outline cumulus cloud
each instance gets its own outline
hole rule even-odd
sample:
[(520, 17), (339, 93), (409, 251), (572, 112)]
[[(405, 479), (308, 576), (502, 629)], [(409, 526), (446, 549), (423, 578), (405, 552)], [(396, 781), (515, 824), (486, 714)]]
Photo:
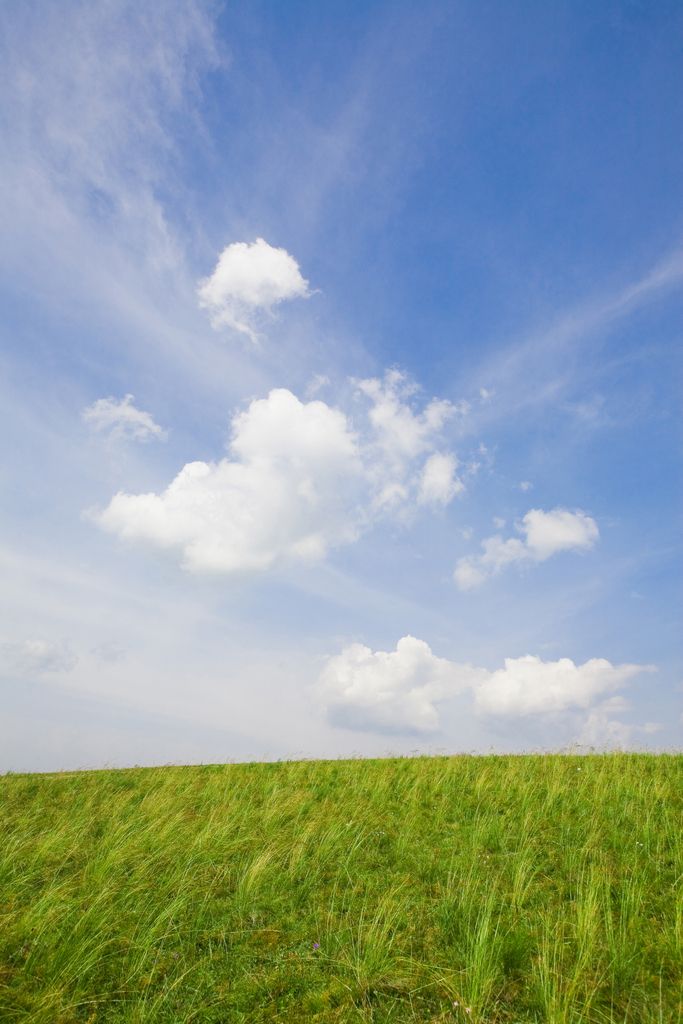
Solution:
[[(504, 668), (493, 672), (435, 656), (425, 642), (410, 636), (400, 639), (394, 652), (375, 651), (361, 644), (353, 644), (328, 660), (315, 689), (315, 698), (324, 707), (330, 724), (354, 730), (382, 733), (430, 733), (439, 729), (438, 703), (468, 690), (473, 698), (474, 710), (480, 714), (510, 717), (558, 713), (579, 709), (591, 709), (585, 729), (589, 731), (606, 717), (606, 709), (613, 711), (618, 707), (614, 700), (597, 709), (591, 708), (597, 699), (614, 690), (640, 671), (655, 671), (654, 667), (627, 664), (614, 666), (604, 659), (592, 659), (580, 666), (567, 658), (545, 663), (537, 656), (528, 655), (515, 659), (505, 659)], [(618, 723), (612, 723), (616, 735)]]
[(345, 414), (317, 399), (304, 404), (287, 389), (273, 389), (267, 398), (252, 401), (247, 410), (234, 417), (230, 456), (216, 463), (194, 462), (186, 465), (163, 493), (131, 495), (120, 491), (103, 512), (88, 514), (100, 527), (128, 541), (142, 541), (157, 548), (179, 551), (182, 567), (193, 572), (243, 573), (264, 571), (278, 564), (321, 559), (331, 547), (355, 541), (376, 519), (390, 513), (400, 517), (421, 506), (447, 503), (464, 487), (455, 474), (458, 463), (455, 455), (434, 451), (440, 426), (458, 410), (447, 402), (431, 401), (422, 413), (412, 410), (397, 393), (396, 375), (387, 382), (357, 381), (373, 401), (364, 430), (353, 429)]
[(396, 370), (389, 370), (383, 380), (375, 378), (355, 381), (357, 388), (372, 400), (373, 406), (368, 416), (376, 431), (378, 446), (389, 456), (399, 460), (415, 456), (429, 448), (433, 436), (439, 432), (449, 418), (468, 411), (467, 403), (453, 404), (447, 400), (432, 399), (421, 413), (417, 413), (403, 400), (417, 390), (414, 385), (406, 383), (405, 375)]
[(79, 658), (66, 642), (57, 643), (49, 640), (34, 638), (15, 643), (0, 643), (0, 669), (5, 674), (28, 675), (39, 672), (56, 672), (69, 671), (74, 668)]
[(330, 658), (320, 677), (316, 697), (325, 707), (331, 724), (355, 730), (377, 732), (384, 734), (405, 733), (428, 733), (439, 729), (439, 718), (434, 702), (456, 693), (465, 685), (467, 667), (459, 666), (433, 654), (427, 643), (409, 635), (399, 640), (395, 652), (375, 652), (361, 644), (353, 644), (345, 648), (340, 655)]
[(167, 439), (168, 433), (156, 423), (148, 412), (139, 410), (132, 405), (134, 398), (133, 394), (127, 394), (119, 403), (112, 397), (95, 401), (93, 405), (83, 410), (82, 419), (94, 431), (109, 431), (109, 436), (114, 438), (125, 437), (142, 441), (146, 441), (153, 437), (163, 441)]
[(574, 708), (588, 708), (598, 696), (615, 689), (635, 674), (653, 668), (629, 664), (614, 666), (607, 660), (596, 658), (577, 666), (567, 657), (554, 662), (544, 662), (537, 656), (527, 655), (516, 659), (505, 659), (505, 668), (486, 675), (474, 688), (475, 709), (483, 713), (522, 716), (537, 713), (559, 712)]
[(466, 590), (481, 585), (487, 577), (498, 572), (510, 563), (528, 560), (540, 562), (563, 550), (584, 551), (590, 549), (599, 537), (598, 527), (594, 520), (581, 511), (571, 512), (562, 508), (557, 508), (547, 513), (538, 509), (531, 509), (516, 526), (517, 531), (526, 535), (525, 542), (516, 537), (505, 540), (499, 535), (494, 535), (482, 541), (483, 554), (466, 556), (458, 560), (454, 574), (459, 589)]
[(196, 572), (238, 573), (263, 571), (278, 561), (314, 560), (323, 557), (330, 546), (353, 540), (359, 531), (358, 514), (338, 497), (342, 491), (352, 498), (353, 488), (341, 488), (342, 477), (351, 482), (361, 474), (357, 440), (344, 414), (317, 400), (304, 405), (287, 389), (275, 389), (264, 399), (256, 400), (233, 420), (232, 456), (217, 463), (195, 462), (186, 465), (162, 495), (118, 493), (104, 512), (93, 517), (102, 528), (130, 541), (145, 541), (160, 548), (180, 550), (183, 568)]
[(259, 237), (253, 244), (238, 242), (227, 246), (222, 252), (212, 275), (199, 282), (198, 294), (201, 307), (210, 310), (213, 328), (229, 327), (247, 335), (256, 343), (254, 314), (258, 311), (270, 312), (274, 306), (286, 300), (309, 297), (309, 282), (302, 277), (297, 261), (283, 248), (275, 248)]
[(566, 550), (589, 550), (599, 537), (598, 527), (594, 520), (581, 511), (573, 513), (561, 508), (557, 508), (549, 513), (545, 513), (541, 510), (533, 509), (528, 512), (523, 519), (521, 530), (526, 534), (528, 548), (535, 560), (542, 561), (559, 551)]
[(373, 507), (374, 511), (393, 511), (409, 498), (410, 483), (407, 473), (414, 460), (428, 452), (432, 452), (414, 482), (418, 488), (417, 500), (419, 504), (439, 503), (446, 504), (465, 487), (455, 474), (458, 464), (454, 454), (434, 452), (442, 427), (453, 417), (466, 415), (469, 407), (464, 402), (454, 406), (449, 400), (432, 399), (421, 412), (416, 412), (406, 400), (417, 389), (406, 382), (405, 376), (397, 370), (389, 370), (383, 380), (375, 378), (354, 381), (358, 390), (373, 402), (367, 416), (374, 435), (366, 453), (368, 472), (374, 483)]

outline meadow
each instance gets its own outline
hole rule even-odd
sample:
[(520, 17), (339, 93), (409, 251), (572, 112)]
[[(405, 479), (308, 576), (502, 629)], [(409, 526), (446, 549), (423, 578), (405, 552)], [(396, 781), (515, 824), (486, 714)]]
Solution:
[(683, 1021), (683, 755), (612, 753), (587, 755), (463, 756), (108, 770), (1, 777), (0, 1021), (45, 1024), (154, 1024), (258, 1022), (510, 1022), (662, 1024)]

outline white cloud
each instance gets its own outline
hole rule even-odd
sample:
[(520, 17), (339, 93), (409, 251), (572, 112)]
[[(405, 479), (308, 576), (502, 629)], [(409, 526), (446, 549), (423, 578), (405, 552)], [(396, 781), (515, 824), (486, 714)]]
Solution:
[[(354, 730), (384, 733), (435, 732), (439, 727), (438, 703), (468, 690), (473, 695), (475, 711), (482, 715), (517, 717), (535, 714), (556, 714), (575, 709), (590, 709), (596, 700), (641, 671), (656, 671), (653, 666), (624, 665), (614, 666), (604, 659), (592, 659), (580, 666), (567, 658), (545, 663), (537, 656), (528, 655), (515, 659), (505, 659), (505, 667), (494, 672), (436, 657), (425, 642), (408, 635), (399, 641), (395, 652), (375, 652), (361, 644), (353, 644), (328, 660), (315, 689), (316, 700), (324, 707), (330, 724)], [(585, 730), (593, 729), (605, 716), (605, 709), (614, 712), (618, 707), (613, 700), (590, 713)]]
[(524, 516), (521, 531), (527, 534), (527, 546), (535, 559), (541, 562), (560, 550), (589, 550), (599, 537), (598, 527), (594, 520), (581, 511), (573, 513), (561, 508), (557, 508), (551, 512), (545, 514), (542, 510), (532, 509)]
[(479, 556), (466, 556), (459, 559), (453, 576), (461, 590), (471, 589), (481, 585), (489, 575), (496, 573), (506, 565), (529, 557), (529, 553), (522, 541), (517, 538), (511, 538), (505, 542), (500, 535), (495, 535), (484, 540), (481, 545), (484, 549), (484, 553)]
[(360, 731), (378, 732), (383, 734), (433, 732), (439, 728), (439, 717), (433, 702), (458, 692), (465, 684), (468, 669), (435, 656), (425, 642), (407, 635), (399, 640), (395, 652), (379, 651), (373, 654), (371, 649), (361, 644), (353, 644), (345, 648), (340, 655), (330, 658), (320, 677), (316, 692), (317, 699), (324, 705), (331, 724)]
[(199, 283), (198, 293), (201, 305), (212, 313), (212, 326), (217, 329), (226, 326), (248, 335), (256, 343), (257, 336), (254, 330), (254, 314), (259, 310), (267, 312), (284, 300), (309, 297), (308, 281), (302, 277), (297, 261), (283, 248), (275, 248), (259, 237), (253, 244), (238, 242), (226, 247), (221, 254), (213, 274)]
[(160, 548), (181, 550), (183, 568), (195, 572), (241, 573), (263, 571), (278, 561), (311, 561), (323, 557), (330, 546), (351, 541), (358, 535), (359, 517), (353, 506), (354, 487), (346, 488), (347, 502), (340, 501), (342, 478), (351, 482), (362, 473), (357, 441), (344, 414), (317, 400), (304, 405), (286, 389), (275, 389), (266, 399), (256, 400), (233, 420), (234, 436), (230, 446), (233, 457), (216, 463), (196, 462), (186, 465), (162, 495), (118, 493), (104, 512), (93, 517), (102, 528), (126, 540), (145, 541)]
[(458, 560), (454, 573), (454, 577), (460, 590), (468, 590), (482, 585), (486, 579), (486, 572), (476, 566), (476, 559), (468, 556)]
[(468, 404), (463, 402), (456, 406), (447, 400), (433, 399), (421, 413), (416, 414), (410, 406), (401, 400), (416, 391), (415, 386), (404, 383), (405, 375), (396, 370), (391, 370), (386, 373), (383, 381), (375, 378), (356, 381), (357, 387), (374, 402), (369, 417), (377, 435), (377, 443), (386, 456), (398, 460), (413, 457), (430, 448), (432, 439), (442, 428), (447, 420), (458, 414), (463, 415), (468, 411)]
[(417, 498), (418, 504), (440, 503), (444, 505), (448, 504), (454, 496), (464, 490), (464, 484), (457, 478), (456, 473), (458, 462), (453, 454), (442, 454), (437, 452), (428, 457), (419, 476), (419, 490)]
[(368, 473), (374, 482), (373, 511), (393, 512), (408, 499), (410, 491), (409, 468), (415, 459), (427, 452), (433, 452), (413, 481), (418, 487), (418, 504), (440, 503), (445, 505), (458, 493), (464, 490), (464, 485), (454, 474), (459, 463), (453, 454), (433, 451), (445, 423), (457, 415), (464, 416), (470, 407), (464, 402), (454, 405), (448, 400), (432, 399), (421, 412), (417, 412), (404, 400), (417, 390), (414, 385), (406, 383), (405, 376), (397, 370), (389, 370), (382, 381), (376, 378), (354, 381), (359, 391), (373, 401), (367, 416), (374, 436), (365, 453)]
[[(184, 290), (177, 273), (184, 263), (184, 248), (167, 220), (160, 196), (170, 190), (178, 196), (177, 157), (190, 136), (197, 140), (203, 130), (198, 109), (200, 75), (219, 63), (212, 16), (197, 0), (149, 0), (145, 3), (71, 4), (45, 0), (38, 16), (19, 7), (8, 13), (0, 72), (8, 112), (3, 124), (2, 173), (4, 188), (3, 230), (16, 243), (6, 248), (20, 267), (16, 245), (30, 262), (37, 279), (56, 289), (62, 309), (66, 293), (80, 301), (100, 292), (133, 310), (142, 299), (149, 301), (162, 269), (172, 274), (174, 290)], [(182, 143), (172, 127), (182, 122), (186, 127)]]
[(56, 672), (69, 671), (74, 668), (78, 661), (78, 657), (66, 642), (58, 643), (44, 639), (34, 638), (15, 643), (0, 643), (0, 671), (6, 674), (29, 675), (38, 672)]
[(317, 393), (322, 388), (330, 384), (330, 380), (328, 376), (320, 374), (315, 374), (306, 389), (308, 395), (311, 396)]
[[(455, 474), (458, 463), (455, 455), (433, 451), (439, 426), (457, 410), (447, 402), (433, 401), (419, 414), (391, 395), (377, 382), (363, 382), (375, 400), (363, 435), (353, 429), (343, 413), (318, 400), (303, 404), (287, 389), (275, 389), (234, 418), (230, 456), (217, 463), (195, 462), (187, 464), (162, 494), (117, 494), (103, 512), (87, 514), (103, 529), (129, 541), (142, 541), (158, 548), (180, 551), (182, 566), (192, 572), (259, 573), (281, 563), (322, 559), (331, 547), (353, 541), (379, 517), (389, 514), (406, 519), (421, 505), (446, 504), (464, 487)], [(379, 421), (374, 415), (378, 404), (383, 408)]]
[(95, 401), (93, 405), (83, 410), (82, 418), (93, 430), (102, 431), (109, 429), (109, 436), (113, 438), (125, 437), (147, 442), (153, 436), (165, 442), (168, 435), (166, 431), (154, 422), (150, 414), (136, 408), (132, 404), (135, 396), (128, 394), (119, 403), (112, 397)]
[(466, 556), (458, 560), (454, 575), (459, 588), (465, 590), (482, 584), (488, 576), (496, 573), (509, 564), (527, 560), (538, 562), (544, 561), (559, 551), (568, 550), (584, 551), (590, 549), (599, 537), (598, 527), (594, 520), (581, 511), (572, 513), (559, 507), (548, 513), (532, 508), (516, 526), (517, 530), (527, 536), (524, 542), (517, 538), (511, 538), (506, 541), (499, 535), (494, 535), (482, 541), (483, 554)]
[(505, 659), (505, 667), (490, 674), (476, 686), (474, 692), (476, 709), (484, 713), (504, 715), (522, 715), (565, 711), (573, 707), (588, 708), (599, 695), (617, 688), (636, 673), (652, 668), (628, 664), (613, 666), (605, 659), (592, 659), (579, 667), (566, 657), (554, 662), (544, 662), (537, 656), (527, 655), (516, 659)]
[(532, 483), (528, 481), (523, 481), (518, 484), (519, 489), (525, 492), (533, 487)]
[(610, 716), (620, 714), (630, 710), (630, 703), (617, 696), (604, 701), (601, 705), (591, 710), (582, 728), (577, 741), (579, 745), (594, 748), (606, 749), (623, 748), (629, 745), (633, 737), (634, 728)]

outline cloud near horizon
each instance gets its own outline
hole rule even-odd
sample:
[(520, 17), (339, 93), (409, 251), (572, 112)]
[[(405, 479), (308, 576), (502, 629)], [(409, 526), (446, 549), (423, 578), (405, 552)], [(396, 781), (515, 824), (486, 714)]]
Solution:
[(409, 635), (400, 639), (394, 652), (375, 651), (359, 643), (344, 648), (341, 654), (330, 658), (319, 679), (316, 696), (325, 709), (330, 724), (349, 729), (390, 734), (435, 732), (439, 727), (439, 716), (434, 703), (463, 690), (471, 674), (478, 672), (468, 666), (460, 666), (434, 655), (426, 642)]
[[(422, 413), (416, 413), (403, 402), (398, 392), (401, 376), (389, 373), (384, 383), (371, 380), (356, 383), (374, 402), (368, 416), (368, 438), (362, 439), (343, 412), (317, 399), (304, 404), (287, 389), (273, 389), (266, 399), (253, 400), (247, 409), (233, 417), (233, 438), (229, 446), (231, 456), (216, 463), (189, 462), (161, 495), (117, 493), (104, 511), (87, 513), (101, 528), (127, 541), (144, 542), (156, 548), (180, 552), (181, 567), (194, 573), (260, 573), (278, 564), (319, 561), (330, 548), (355, 541), (376, 519), (388, 514), (406, 516), (419, 505), (447, 504), (463, 487), (455, 475), (457, 458), (434, 451), (441, 425), (458, 410), (447, 402), (430, 402)], [(372, 417), (381, 406), (381, 429)], [(426, 457), (421, 467), (416, 460)]]
[(407, 635), (399, 640), (395, 652), (377, 651), (358, 643), (345, 647), (340, 654), (329, 658), (314, 690), (314, 697), (324, 710), (329, 723), (347, 729), (384, 734), (427, 734), (437, 732), (440, 725), (437, 704), (467, 691), (471, 692), (475, 712), (481, 715), (516, 717), (590, 709), (596, 700), (639, 673), (656, 671), (655, 667), (627, 664), (616, 666), (601, 658), (591, 659), (581, 666), (567, 658), (545, 663), (538, 656), (528, 655), (516, 659), (506, 658), (504, 668), (493, 672), (435, 656), (426, 642)]
[(573, 513), (559, 507), (547, 513), (539, 509), (530, 509), (516, 527), (519, 532), (526, 534), (526, 541), (511, 537), (506, 542), (499, 533), (482, 541), (483, 554), (466, 556), (458, 560), (454, 574), (454, 578), (460, 590), (472, 589), (484, 583), (487, 578), (499, 572), (507, 565), (528, 560), (536, 562), (543, 562), (557, 552), (565, 550), (585, 551), (591, 549), (599, 536), (599, 530), (594, 520), (579, 509)]
[(238, 242), (227, 246), (221, 253), (212, 275), (199, 282), (198, 294), (201, 307), (210, 310), (212, 326), (216, 329), (228, 327), (247, 335), (253, 342), (258, 343), (254, 316), (259, 310), (269, 314), (272, 307), (286, 300), (310, 297), (309, 282), (302, 277), (297, 261), (283, 248), (272, 247), (261, 237), (253, 243)]

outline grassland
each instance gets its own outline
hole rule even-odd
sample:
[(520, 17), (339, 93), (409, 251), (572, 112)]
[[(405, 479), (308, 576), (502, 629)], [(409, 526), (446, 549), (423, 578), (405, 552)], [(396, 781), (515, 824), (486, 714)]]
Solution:
[(114, 770), (46, 775), (7, 775), (0, 778), (2, 837), (0, 892), (0, 1021), (47, 1024), (169, 1022), (512, 1022), (661, 1024), (683, 1021), (683, 755), (614, 754), (581, 757), (564, 755), (392, 759)]

